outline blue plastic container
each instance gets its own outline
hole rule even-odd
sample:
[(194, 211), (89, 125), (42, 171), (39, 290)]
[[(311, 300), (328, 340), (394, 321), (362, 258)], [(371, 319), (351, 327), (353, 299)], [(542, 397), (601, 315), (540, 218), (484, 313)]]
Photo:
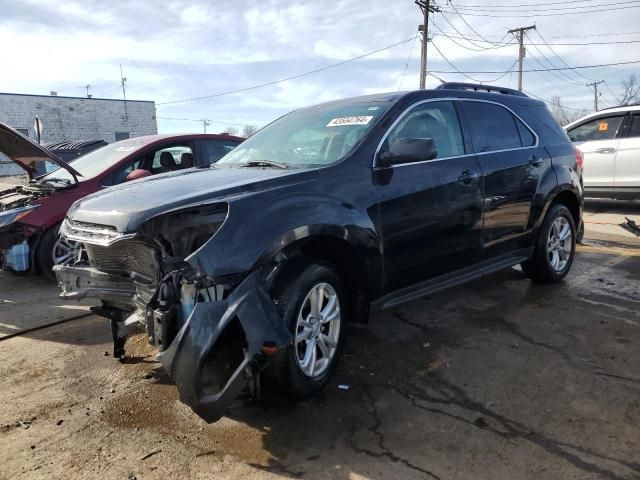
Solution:
[(15, 245), (8, 249), (4, 249), (4, 267), (19, 272), (23, 272), (28, 270), (29, 266), (29, 246), (26, 240), (24, 242)]

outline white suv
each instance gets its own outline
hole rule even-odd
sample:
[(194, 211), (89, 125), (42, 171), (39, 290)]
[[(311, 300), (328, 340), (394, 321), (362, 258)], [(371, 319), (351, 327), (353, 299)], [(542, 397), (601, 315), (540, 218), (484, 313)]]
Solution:
[(584, 167), (583, 176), (585, 196), (594, 197), (605, 197), (621, 199), (640, 199), (640, 105), (611, 108), (593, 113), (569, 124), (565, 128), (571, 140), (584, 153)]

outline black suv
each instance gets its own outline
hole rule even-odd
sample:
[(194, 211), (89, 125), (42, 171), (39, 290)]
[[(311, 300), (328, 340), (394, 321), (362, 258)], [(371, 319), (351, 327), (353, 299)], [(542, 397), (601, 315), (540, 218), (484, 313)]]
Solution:
[(207, 421), (216, 421), (241, 392), (257, 393), (261, 378), (295, 398), (308, 398), (325, 385), (335, 369), (344, 341), (345, 323), (367, 321), (370, 310), (385, 309), (519, 263), (524, 273), (537, 283), (560, 282), (571, 267), (575, 251), (576, 227), (581, 221), (583, 198), (579, 158), (564, 131), (557, 125), (544, 104), (511, 89), (450, 83), (433, 90), (373, 95), (330, 102), (292, 112), (266, 126), (206, 171), (183, 171), (128, 183), (96, 193), (73, 205), (61, 229), (62, 235), (85, 246), (74, 264), (56, 267), (63, 298), (99, 298), (95, 312), (111, 320), (116, 355), (122, 355), (127, 325), (136, 324), (146, 329), (149, 341), (158, 348), (160, 361), (176, 383), (182, 400)]

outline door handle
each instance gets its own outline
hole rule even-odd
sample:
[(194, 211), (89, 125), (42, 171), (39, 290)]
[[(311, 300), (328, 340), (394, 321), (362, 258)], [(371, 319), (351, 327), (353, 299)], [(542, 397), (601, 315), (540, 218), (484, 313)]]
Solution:
[(468, 170), (464, 170), (458, 178), (459, 183), (464, 184), (462, 185), (468, 186), (472, 184), (476, 180), (479, 178), (479, 173), (475, 171)]
[(529, 165), (536, 166), (538, 166), (542, 164), (543, 162), (543, 160), (534, 155), (531, 155), (528, 160)]
[(616, 152), (616, 149), (614, 148), (600, 148), (595, 150), (596, 153), (605, 154), (612, 154)]

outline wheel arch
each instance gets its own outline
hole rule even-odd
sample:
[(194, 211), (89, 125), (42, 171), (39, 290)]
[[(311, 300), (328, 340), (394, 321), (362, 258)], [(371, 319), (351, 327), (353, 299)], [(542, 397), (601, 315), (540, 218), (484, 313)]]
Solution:
[[(376, 291), (380, 288), (380, 277), (378, 268), (369, 261), (365, 246), (350, 240), (350, 236), (339, 231), (343, 228), (332, 226), (326, 228), (312, 229), (314, 233), (290, 241), (276, 252), (271, 252), (268, 258), (276, 264), (271, 283), (275, 283), (282, 273), (295, 266), (301, 261), (320, 260), (332, 265), (343, 282), (343, 287), (348, 297), (348, 304), (350, 308), (348, 318), (352, 321), (365, 324), (368, 320), (369, 304)], [(263, 256), (261, 263), (265, 263), (268, 259)]]

